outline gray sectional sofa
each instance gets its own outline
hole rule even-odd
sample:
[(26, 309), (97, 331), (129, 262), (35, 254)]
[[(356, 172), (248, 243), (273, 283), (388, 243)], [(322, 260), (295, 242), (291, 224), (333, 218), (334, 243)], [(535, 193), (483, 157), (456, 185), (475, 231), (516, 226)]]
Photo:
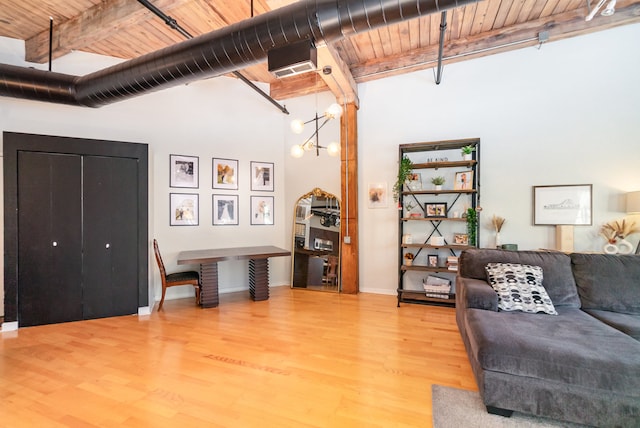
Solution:
[[(459, 274), (456, 283), (456, 320), (466, 348), (482, 399), (489, 412), (508, 416), (515, 411), (598, 427), (640, 427), (640, 255), (573, 254), (539, 251), (508, 251), (488, 249), (471, 249), (461, 253)], [(491, 263), (509, 264), (542, 267), (542, 284), (555, 309), (556, 315), (498, 310), (498, 294), (487, 281), (487, 266)]]

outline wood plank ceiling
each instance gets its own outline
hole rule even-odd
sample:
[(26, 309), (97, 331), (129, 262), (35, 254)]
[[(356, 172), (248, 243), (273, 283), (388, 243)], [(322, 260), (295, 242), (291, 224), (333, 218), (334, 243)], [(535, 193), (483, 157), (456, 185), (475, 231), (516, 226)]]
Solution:
[[(130, 59), (185, 40), (184, 36), (173, 29), (135, 0), (0, 0), (0, 35), (25, 41), (26, 61), (41, 63), (48, 61), (49, 49), (49, 22), (51, 16), (54, 26), (53, 57), (57, 58), (74, 50)], [(447, 13), (443, 55), (445, 64), (540, 44), (540, 37), (553, 41), (628, 24), (640, 22), (640, 0), (618, 0), (614, 16), (601, 16), (599, 12), (589, 23), (584, 19), (599, 0), (486, 0), (454, 9)], [(329, 46), (327, 50), (319, 54), (319, 64), (330, 64), (339, 71), (340, 87), (328, 87), (329, 79), (320, 79), (313, 73), (277, 79), (269, 73), (265, 62), (239, 71), (248, 79), (269, 84), (271, 96), (279, 100), (329, 89), (340, 99), (346, 87), (348, 102), (357, 101), (357, 83), (433, 67), (437, 64), (441, 19), (441, 14), (434, 14), (349, 37)], [(175, 19), (182, 27), (195, 36), (212, 31), (293, 2), (289, 0), (152, 0), (153, 5)]]

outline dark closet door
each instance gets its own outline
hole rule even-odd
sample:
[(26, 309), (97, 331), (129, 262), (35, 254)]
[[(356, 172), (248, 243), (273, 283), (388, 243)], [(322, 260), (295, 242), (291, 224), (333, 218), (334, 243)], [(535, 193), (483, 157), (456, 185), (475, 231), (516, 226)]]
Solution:
[(82, 218), (81, 201), (81, 156), (30, 152), (18, 152), (18, 258), (20, 265), (18, 279), (20, 286), (18, 292), (18, 318), (21, 326), (29, 326), (79, 320), (83, 318), (82, 290), (81, 225)]
[(83, 156), (83, 247), (84, 319), (123, 315), (137, 313), (138, 303), (138, 184), (138, 163), (136, 159), (111, 157)]

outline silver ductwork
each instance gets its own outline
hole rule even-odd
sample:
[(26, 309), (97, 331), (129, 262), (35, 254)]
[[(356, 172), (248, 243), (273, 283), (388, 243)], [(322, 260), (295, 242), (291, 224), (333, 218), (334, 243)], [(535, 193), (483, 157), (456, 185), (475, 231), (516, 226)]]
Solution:
[(305, 39), (312, 40), (318, 45), (334, 42), (350, 35), (475, 2), (479, 0), (306, 0), (284, 7), (93, 73), (79, 77), (58, 73), (0, 64), (0, 96), (93, 107), (97, 107), (123, 100), (148, 92), (168, 88), (193, 81), (225, 74), (265, 61), (269, 50), (285, 46)]

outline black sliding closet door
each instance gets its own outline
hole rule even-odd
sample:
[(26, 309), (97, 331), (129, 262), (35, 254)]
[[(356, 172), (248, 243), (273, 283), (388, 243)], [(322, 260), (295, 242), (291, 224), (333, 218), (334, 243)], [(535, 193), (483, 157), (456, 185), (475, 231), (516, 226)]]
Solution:
[(19, 230), (18, 234), (19, 272), (18, 308), (20, 326), (30, 326), (137, 313), (138, 305), (138, 160), (127, 158), (57, 154), (25, 151), (18, 154), (18, 186)]
[(20, 285), (18, 292), (18, 313), (21, 327), (78, 320), (83, 319), (82, 286), (82, 230), (81, 183), (79, 179), (81, 172), (81, 156), (32, 152), (18, 152), (18, 220), (19, 224), (18, 241), (18, 257), (20, 264), (18, 278)]
[(137, 220), (138, 216), (137, 183), (137, 160), (128, 158), (83, 156), (83, 269), (84, 299), (83, 318), (88, 319), (137, 313), (138, 303), (137, 277), (138, 273), (137, 254), (138, 245)]

